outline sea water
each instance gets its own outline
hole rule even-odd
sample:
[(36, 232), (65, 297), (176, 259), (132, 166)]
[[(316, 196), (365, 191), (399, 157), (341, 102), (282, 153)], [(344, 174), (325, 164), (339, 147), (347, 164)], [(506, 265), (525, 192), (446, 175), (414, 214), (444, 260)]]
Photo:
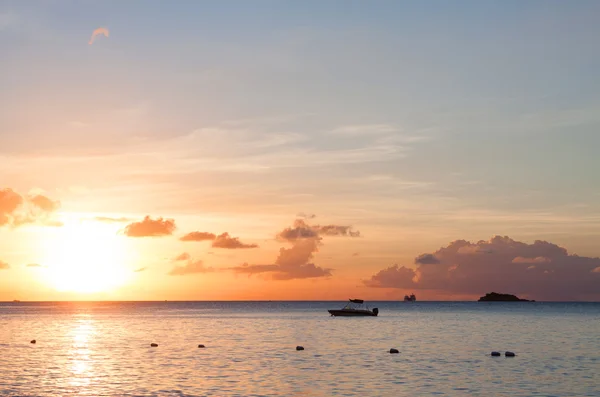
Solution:
[[(0, 303), (0, 395), (9, 396), (575, 396), (600, 396), (600, 303), (514, 303), (372, 302), (371, 306), (381, 309), (378, 317), (331, 318), (326, 310), (343, 306), (345, 302), (114, 302), (92, 303)], [(503, 352), (502, 357), (490, 357), (491, 350)], [(515, 358), (504, 357), (505, 351), (516, 352)], [(389, 348), (397, 348), (400, 354), (389, 354)], [(296, 345), (304, 346), (305, 351), (296, 351)]]

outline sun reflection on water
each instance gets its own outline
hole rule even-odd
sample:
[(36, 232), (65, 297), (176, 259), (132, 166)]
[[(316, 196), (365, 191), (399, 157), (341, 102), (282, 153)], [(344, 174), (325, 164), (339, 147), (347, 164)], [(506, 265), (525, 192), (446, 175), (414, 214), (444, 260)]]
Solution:
[(70, 335), (72, 339), (72, 342), (69, 354), (71, 362), (71, 370), (70, 385), (73, 387), (80, 387), (89, 386), (94, 375), (92, 359), (90, 355), (91, 351), (89, 344), (90, 339), (94, 334), (96, 330), (94, 322), (88, 315), (83, 315), (83, 318), (77, 319), (72, 327)]

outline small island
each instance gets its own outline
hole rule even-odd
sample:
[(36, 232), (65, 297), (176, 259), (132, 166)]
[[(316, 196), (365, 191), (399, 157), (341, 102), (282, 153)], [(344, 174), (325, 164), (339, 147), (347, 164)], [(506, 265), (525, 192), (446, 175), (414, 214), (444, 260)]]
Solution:
[(521, 299), (514, 295), (508, 294), (504, 294), (493, 292), (485, 294), (487, 295), (479, 298), (478, 302), (536, 302), (534, 300)]

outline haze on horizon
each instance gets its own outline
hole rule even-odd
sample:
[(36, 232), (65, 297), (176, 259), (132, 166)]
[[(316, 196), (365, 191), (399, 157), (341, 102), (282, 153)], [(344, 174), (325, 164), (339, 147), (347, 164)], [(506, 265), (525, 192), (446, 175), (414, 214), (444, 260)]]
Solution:
[(599, 2), (460, 1), (456, 2), (333, 1), (171, 2), (152, 1), (32, 2), (0, 0), (0, 300), (155, 300), (398, 299), (413, 291), (420, 300), (471, 300), (494, 290), (536, 300), (600, 300), (600, 95)]

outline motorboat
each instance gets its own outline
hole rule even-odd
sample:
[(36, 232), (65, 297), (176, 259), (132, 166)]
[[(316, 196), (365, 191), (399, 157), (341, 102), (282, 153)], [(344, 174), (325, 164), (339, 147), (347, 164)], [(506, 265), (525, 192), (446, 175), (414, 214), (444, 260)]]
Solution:
[(405, 295), (404, 297), (404, 301), (407, 302), (414, 302), (416, 301), (416, 297), (414, 294), (414, 293), (409, 296), (410, 295)]
[(332, 316), (377, 316), (379, 312), (377, 308), (369, 309), (362, 299), (349, 299), (349, 302), (341, 309), (337, 309), (327, 310)]

